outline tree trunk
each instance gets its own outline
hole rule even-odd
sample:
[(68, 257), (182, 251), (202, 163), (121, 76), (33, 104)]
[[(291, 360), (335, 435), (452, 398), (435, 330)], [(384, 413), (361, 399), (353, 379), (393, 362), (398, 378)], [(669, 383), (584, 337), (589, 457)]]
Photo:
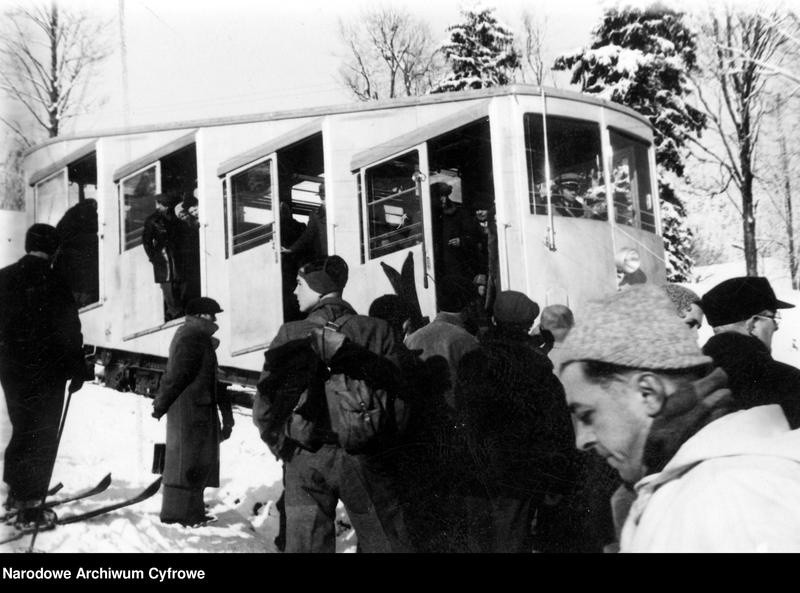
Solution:
[(756, 239), (756, 222), (755, 218), (752, 191), (752, 181), (743, 185), (742, 192), (742, 213), (744, 248), (746, 271), (746, 276), (758, 276), (757, 256), (758, 254)]
[(787, 240), (788, 260), (792, 289), (797, 291), (800, 287), (800, 277), (798, 277), (798, 262), (795, 250), (793, 226), (793, 216), (789, 161), (784, 130), (782, 124), (782, 111), (781, 106), (782, 99), (779, 94), (776, 98), (776, 118), (778, 122), (779, 140), (784, 187), (785, 222), (786, 226)]

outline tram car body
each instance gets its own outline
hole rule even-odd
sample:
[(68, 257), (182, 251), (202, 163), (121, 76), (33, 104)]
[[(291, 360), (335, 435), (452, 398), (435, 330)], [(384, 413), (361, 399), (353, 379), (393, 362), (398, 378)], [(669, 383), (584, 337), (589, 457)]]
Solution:
[(110, 384), (149, 393), (156, 388), (172, 336), (183, 319), (166, 320), (162, 293), (142, 245), (143, 220), (155, 209), (154, 195), (171, 192), (197, 195), (200, 227), (193, 277), (188, 280), (196, 293), (216, 299), (221, 305), (218, 358), (226, 381), (252, 385), (263, 362), (263, 353), (291, 310), (294, 276), (287, 277), (280, 241), (293, 225), (304, 223), (319, 204), (319, 185), (325, 187), (327, 250), (346, 259), (351, 272), (343, 297), (364, 314), (374, 298), (393, 291), (382, 262), (399, 271), (410, 252), (414, 263), (414, 279), (422, 313), (432, 319), (436, 312), (436, 280), (451, 272), (440, 259), (433, 222), (437, 205), (430, 186), (443, 181), (452, 187), (451, 199), (469, 213), (478, 202), (493, 204), (499, 290), (522, 290), (541, 305), (565, 303), (579, 314), (586, 300), (617, 290), (627, 282), (664, 282), (665, 270), (658, 204), (652, 129), (647, 120), (628, 108), (577, 93), (525, 85), (413, 98), (122, 129), (54, 138), (30, 150), (24, 160), (28, 222), (62, 223), (66, 213), (96, 201), (96, 226), (85, 222), (80, 252), (67, 271), (78, 299), (85, 343), (93, 348)]

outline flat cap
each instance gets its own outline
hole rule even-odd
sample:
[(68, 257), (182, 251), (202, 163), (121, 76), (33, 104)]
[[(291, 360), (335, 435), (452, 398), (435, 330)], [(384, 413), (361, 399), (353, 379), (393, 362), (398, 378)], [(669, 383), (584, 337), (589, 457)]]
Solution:
[(682, 370), (710, 364), (713, 359), (702, 354), (694, 334), (676, 315), (674, 306), (663, 290), (650, 285), (637, 285), (605, 298), (588, 302), (575, 326), (565, 339), (562, 363), (587, 360), (603, 362), (626, 367), (656, 370)]
[(704, 294), (700, 302), (700, 306), (703, 311), (710, 326), (717, 327), (745, 320), (765, 310), (775, 310), (795, 307), (794, 305), (777, 299), (769, 282), (765, 277), (749, 276), (732, 278), (721, 282)]

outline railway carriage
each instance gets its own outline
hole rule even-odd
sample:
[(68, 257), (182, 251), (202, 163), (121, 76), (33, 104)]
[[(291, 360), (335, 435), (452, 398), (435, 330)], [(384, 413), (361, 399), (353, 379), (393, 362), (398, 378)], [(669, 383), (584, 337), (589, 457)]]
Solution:
[(221, 302), (218, 359), (226, 382), (252, 385), (263, 362), (263, 353), (288, 314), (294, 277), (286, 274), (281, 239), (289, 223), (304, 222), (320, 202), (319, 186), (325, 187), (327, 252), (341, 255), (351, 267), (344, 298), (364, 313), (373, 299), (393, 290), (381, 263), (399, 270), (411, 253), (416, 289), (423, 315), (436, 315), (436, 280), (451, 272), (439, 257), (430, 184), (445, 182), (452, 188), (451, 199), (469, 213), (478, 203), (493, 205), (498, 287), (525, 292), (541, 305), (564, 303), (580, 314), (583, 302), (632, 282), (664, 282), (665, 268), (658, 205), (652, 129), (647, 120), (630, 109), (578, 93), (528, 86), (512, 86), (378, 102), (221, 118), (58, 137), (31, 149), (24, 160), (29, 222), (59, 223), (71, 207), (93, 199), (97, 202), (97, 240), (69, 274), (74, 284), (83, 286), (80, 311), (85, 343), (91, 346), (109, 384), (146, 393), (156, 389), (171, 338), (183, 319), (166, 320), (162, 294), (142, 245), (143, 220), (154, 210), (157, 193), (194, 193), (199, 201), (200, 236), (194, 284), (198, 292)]

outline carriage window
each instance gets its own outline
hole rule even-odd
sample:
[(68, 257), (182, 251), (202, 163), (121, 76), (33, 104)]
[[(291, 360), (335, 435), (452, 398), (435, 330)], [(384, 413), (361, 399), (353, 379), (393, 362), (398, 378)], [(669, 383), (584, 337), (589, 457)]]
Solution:
[(272, 194), (271, 161), (266, 160), (230, 177), (230, 187), (232, 202), (231, 214), (232, 218), (233, 254), (240, 253), (256, 246), (265, 244), (272, 240), (274, 217), (272, 206)]
[(421, 243), (423, 235), (423, 229), (420, 197), (417, 193), (417, 186), (414, 176), (419, 164), (419, 157), (416, 150), (390, 161), (370, 168), (366, 170), (365, 179), (367, 207), (367, 225), (369, 258), (375, 258)]
[(655, 223), (654, 208), (649, 168), (648, 143), (638, 140), (614, 130), (609, 129), (613, 154), (611, 171), (616, 222), (634, 226), (636, 215), (635, 210), (637, 207), (641, 228), (655, 233)]
[[(561, 117), (547, 116), (547, 146), (550, 166), (551, 200), (554, 213), (563, 216), (580, 217), (607, 221), (607, 206), (602, 166), (600, 129), (598, 123)], [(544, 128), (541, 114), (528, 113), (524, 117), (531, 214), (547, 214), (547, 198), (545, 169)]]
[(35, 202), (34, 209), (36, 222), (48, 224), (55, 226), (67, 208), (65, 192), (66, 185), (65, 182), (66, 170), (65, 170), (41, 183), (36, 185)]
[(158, 168), (154, 165), (122, 181), (122, 198), (124, 210), (123, 232), (124, 240), (124, 250), (128, 250), (141, 244), (145, 219), (155, 210), (155, 202), (154, 197), (157, 192), (156, 177)]

